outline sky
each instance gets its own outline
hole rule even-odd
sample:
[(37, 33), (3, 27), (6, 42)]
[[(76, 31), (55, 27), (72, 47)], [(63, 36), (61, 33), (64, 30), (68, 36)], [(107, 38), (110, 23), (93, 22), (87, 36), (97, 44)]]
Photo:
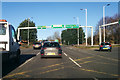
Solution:
[[(85, 26), (85, 11), (79, 10), (82, 9), (87, 9), (87, 25), (89, 26), (93, 26), (93, 29), (95, 33), (95, 28), (99, 26), (96, 26), (98, 22), (103, 16), (103, 6), (104, 6), (109, 3), (111, 5), (105, 7), (105, 16), (107, 16), (111, 17), (118, 13), (118, 2), (2, 2), (2, 19), (5, 19), (15, 27), (16, 30), (17, 28), (21, 22), (28, 18), (34, 22), (36, 26), (49, 26), (53, 24), (55, 25), (62, 24), (64, 25), (69, 24), (76, 24), (77, 20), (74, 18), (72, 17), (79, 17), (79, 24), (83, 26)], [(39, 29), (37, 34), (38, 36), (38, 40), (45, 39), (49, 36), (52, 36), (57, 30), (60, 34), (63, 29), (47, 29), (43, 30)], [(88, 36), (92, 35), (91, 34), (91, 31), (89, 27), (88, 32)], [(85, 27), (84, 30), (85, 32)]]

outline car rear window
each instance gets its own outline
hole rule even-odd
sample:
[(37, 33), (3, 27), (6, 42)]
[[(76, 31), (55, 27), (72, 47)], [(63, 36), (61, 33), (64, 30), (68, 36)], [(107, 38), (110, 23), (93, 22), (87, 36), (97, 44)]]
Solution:
[(101, 45), (112, 45), (109, 43), (101, 43)]
[(5, 24), (0, 24), (0, 35), (5, 35), (6, 33), (6, 31)]
[(36, 44), (42, 44), (40, 43), (33, 43)]
[(43, 47), (60, 47), (59, 43), (53, 42), (46, 42), (48, 43), (44, 43)]
[(112, 45), (109, 43), (105, 43), (105, 45)]

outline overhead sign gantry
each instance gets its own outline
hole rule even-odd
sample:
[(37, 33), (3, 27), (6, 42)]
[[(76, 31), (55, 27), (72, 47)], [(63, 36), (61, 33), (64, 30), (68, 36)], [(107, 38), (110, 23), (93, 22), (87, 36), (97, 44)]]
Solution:
[(17, 40), (18, 39), (19, 41), (20, 31), (22, 29), (44, 29), (51, 28), (55, 29), (64, 28), (72, 29), (73, 27), (75, 29), (76, 27), (76, 29), (80, 27), (87, 27), (91, 28), (91, 46), (93, 46), (93, 26), (83, 26), (71, 24), (72, 25), (54, 25), (48, 26), (44, 26), (30, 27), (24, 27), (18, 28)]

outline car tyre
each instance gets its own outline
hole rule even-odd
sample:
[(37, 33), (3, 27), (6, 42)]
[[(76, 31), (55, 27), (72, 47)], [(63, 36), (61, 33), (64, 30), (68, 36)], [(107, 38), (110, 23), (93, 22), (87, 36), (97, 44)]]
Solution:
[(98, 50), (101, 51), (101, 49)]
[(20, 60), (20, 55), (21, 51), (19, 49), (17, 52), (17, 57), (15, 59), (15, 63), (19, 64)]
[(109, 51), (111, 52), (111, 48)]

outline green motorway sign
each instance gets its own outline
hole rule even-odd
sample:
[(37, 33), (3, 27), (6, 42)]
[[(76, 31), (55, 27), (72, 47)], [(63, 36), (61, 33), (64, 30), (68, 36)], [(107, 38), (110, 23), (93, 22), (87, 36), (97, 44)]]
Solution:
[(64, 25), (52, 25), (51, 28), (64, 28)]
[(69, 28), (79, 28), (79, 25), (67, 25), (64, 27)]
[(120, 25), (120, 21), (119, 19), (119, 23)]
[(46, 29), (46, 26), (38, 26), (37, 29)]

